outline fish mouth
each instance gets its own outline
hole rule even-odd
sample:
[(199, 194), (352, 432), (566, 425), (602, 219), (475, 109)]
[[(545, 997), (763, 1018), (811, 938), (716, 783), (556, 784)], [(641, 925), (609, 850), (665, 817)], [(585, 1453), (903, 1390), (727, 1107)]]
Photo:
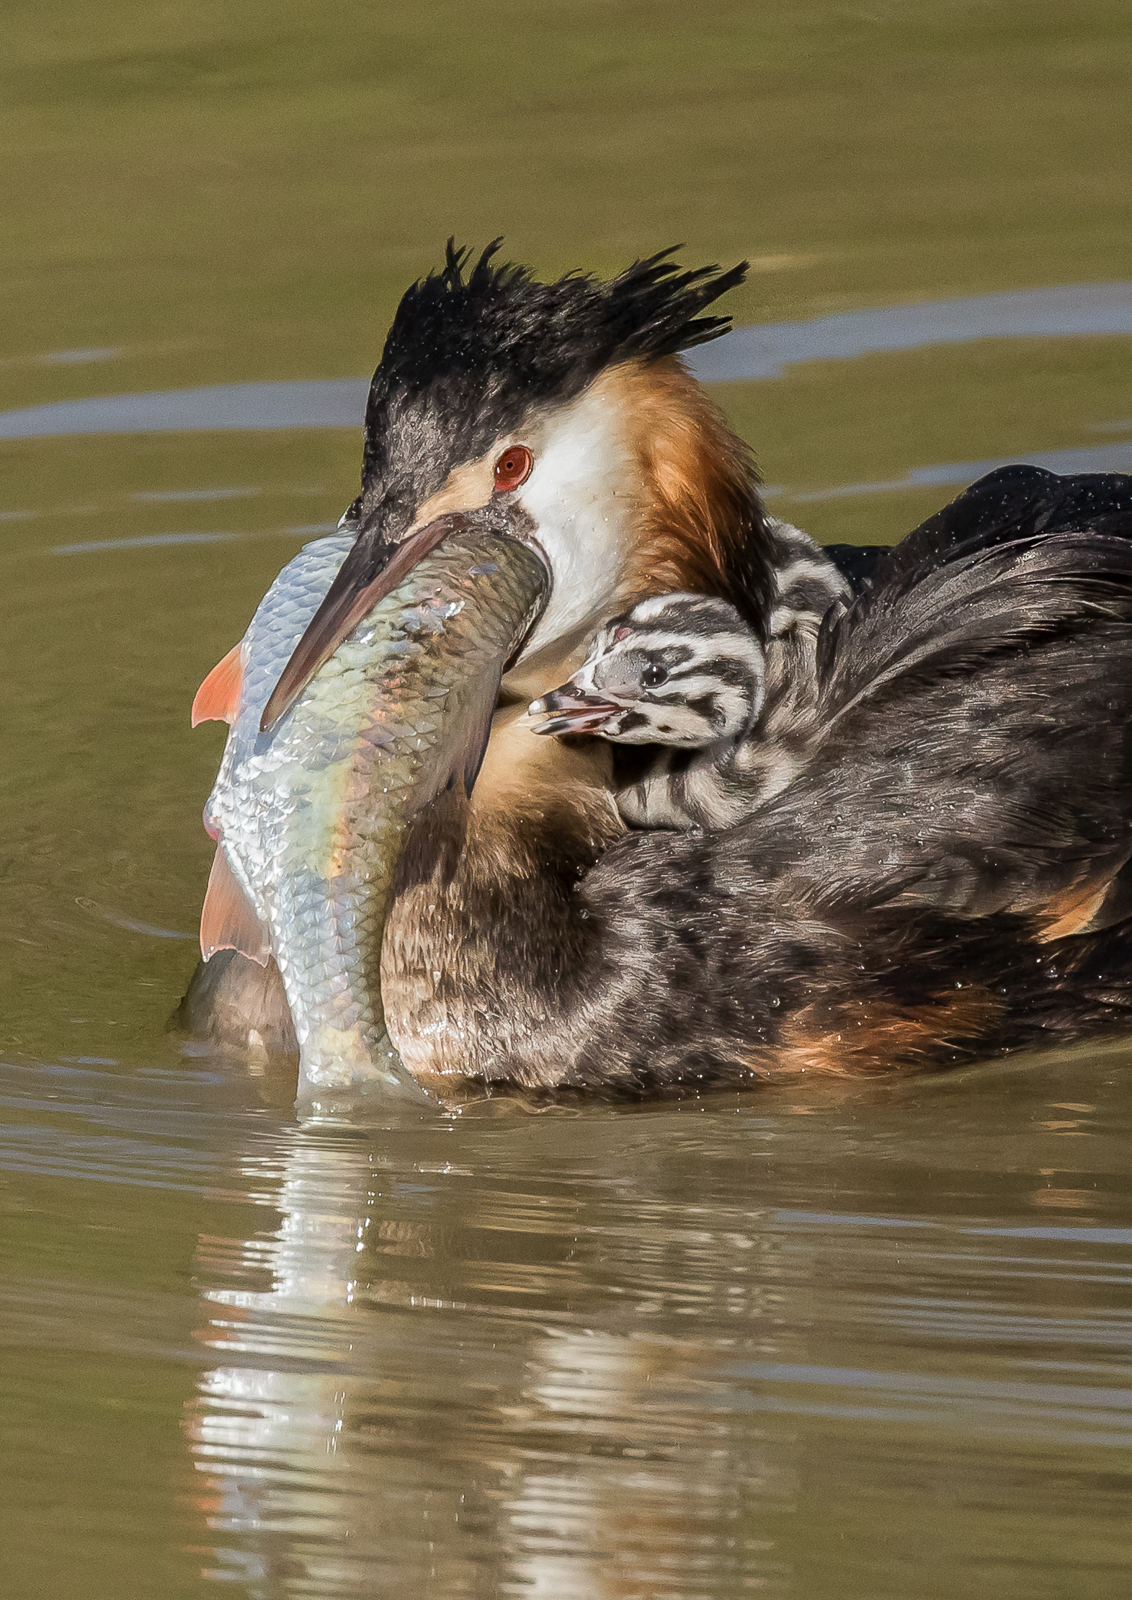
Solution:
[(530, 703), (528, 710), (531, 715), (549, 714), (546, 720), (533, 727), (532, 732), (542, 735), (559, 735), (567, 733), (594, 733), (604, 729), (613, 718), (622, 715), (628, 708), (623, 704), (579, 690), (570, 685), (565, 685)]
[[(259, 730), (267, 734), (297, 698), (308, 681), (368, 613), (403, 581), (413, 568), (451, 534), (470, 531), (478, 524), (500, 537), (521, 543), (538, 555), (550, 576), (552, 566), (533, 533), (533, 524), (524, 512), (519, 519), (492, 504), (473, 510), (451, 512), (418, 529), (398, 544), (362, 537), (354, 544), (283, 670), (264, 707)], [(524, 639), (513, 654), (519, 655)]]

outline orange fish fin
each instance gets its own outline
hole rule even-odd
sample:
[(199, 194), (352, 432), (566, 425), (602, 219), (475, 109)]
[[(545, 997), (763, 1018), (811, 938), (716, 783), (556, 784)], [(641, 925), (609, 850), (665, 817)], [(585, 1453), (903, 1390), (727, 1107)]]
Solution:
[(237, 714), (242, 683), (242, 640), (212, 669), (200, 686), (193, 701), (191, 716), (192, 728), (206, 720), (222, 720), (230, 725)]
[(270, 953), (267, 933), (228, 863), (222, 846), (218, 845), (211, 870), (201, 916), (200, 942), (203, 959), (207, 962), (213, 954), (222, 949), (236, 950), (262, 966), (266, 966)]

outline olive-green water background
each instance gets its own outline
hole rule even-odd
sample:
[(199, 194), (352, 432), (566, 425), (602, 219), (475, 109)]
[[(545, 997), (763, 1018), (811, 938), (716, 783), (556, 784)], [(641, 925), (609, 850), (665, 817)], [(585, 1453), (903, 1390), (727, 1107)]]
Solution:
[[(6, 1600), (250, 1596), (728, 1597), (763, 1592), (796, 1600), (1124, 1596), (1132, 1583), (1132, 1197), (1130, 1057), (1120, 1047), (980, 1066), (949, 1077), (628, 1112), (478, 1109), (450, 1121), (393, 1113), (385, 1130), (300, 1128), (273, 1078), (184, 1053), (163, 1029), (188, 973), (211, 848), (199, 824), (223, 730), (187, 728), (194, 687), (235, 640), (277, 568), (354, 496), (359, 431), (311, 428), (0, 439), (0, 1102), (0, 1591)], [(590, 3), (86, 5), (18, 0), (0, 18), (0, 410), (196, 386), (366, 376), (402, 289), (438, 261), (445, 238), (491, 240), (548, 276), (577, 266), (602, 273), (681, 240), (689, 263), (751, 258), (752, 274), (727, 307), (744, 326), (984, 293), (1132, 279), (1132, 16), (1126, 3)], [(808, 363), (713, 391), (756, 450), (776, 510), (828, 540), (891, 540), (949, 497), (949, 488), (842, 493), (932, 465), (1078, 450), (1132, 437), (1130, 337), (999, 339)]]

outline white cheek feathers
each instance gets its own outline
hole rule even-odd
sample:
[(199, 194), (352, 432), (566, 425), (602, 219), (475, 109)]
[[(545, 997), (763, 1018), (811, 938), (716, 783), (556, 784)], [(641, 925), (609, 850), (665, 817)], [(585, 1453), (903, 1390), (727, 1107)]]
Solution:
[(546, 423), (544, 436), (534, 444), (535, 466), (515, 496), (537, 524), (537, 538), (551, 564), (553, 587), (548, 607), (524, 651), (524, 656), (590, 621), (600, 620), (613, 602), (633, 543), (641, 493), (636, 459), (614, 399), (599, 383)]

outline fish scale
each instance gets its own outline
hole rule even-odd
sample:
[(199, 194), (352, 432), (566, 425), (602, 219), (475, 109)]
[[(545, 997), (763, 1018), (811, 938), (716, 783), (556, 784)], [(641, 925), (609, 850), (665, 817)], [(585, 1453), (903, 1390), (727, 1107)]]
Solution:
[(379, 981), (381, 943), (396, 867), (411, 822), (450, 774), (452, 748), (467, 738), (470, 715), (489, 716), (503, 667), (545, 604), (550, 579), (540, 558), (521, 544), (463, 520), (359, 625), (312, 677), (290, 709), (267, 734), (260, 732), (260, 718), (272, 689), (354, 541), (337, 534), (310, 544), (283, 570), (261, 603), (243, 641), (241, 698), (207, 810), (229, 865), (260, 920), (283, 979), (300, 1048), (300, 1092), (410, 1083), (385, 1029)]

